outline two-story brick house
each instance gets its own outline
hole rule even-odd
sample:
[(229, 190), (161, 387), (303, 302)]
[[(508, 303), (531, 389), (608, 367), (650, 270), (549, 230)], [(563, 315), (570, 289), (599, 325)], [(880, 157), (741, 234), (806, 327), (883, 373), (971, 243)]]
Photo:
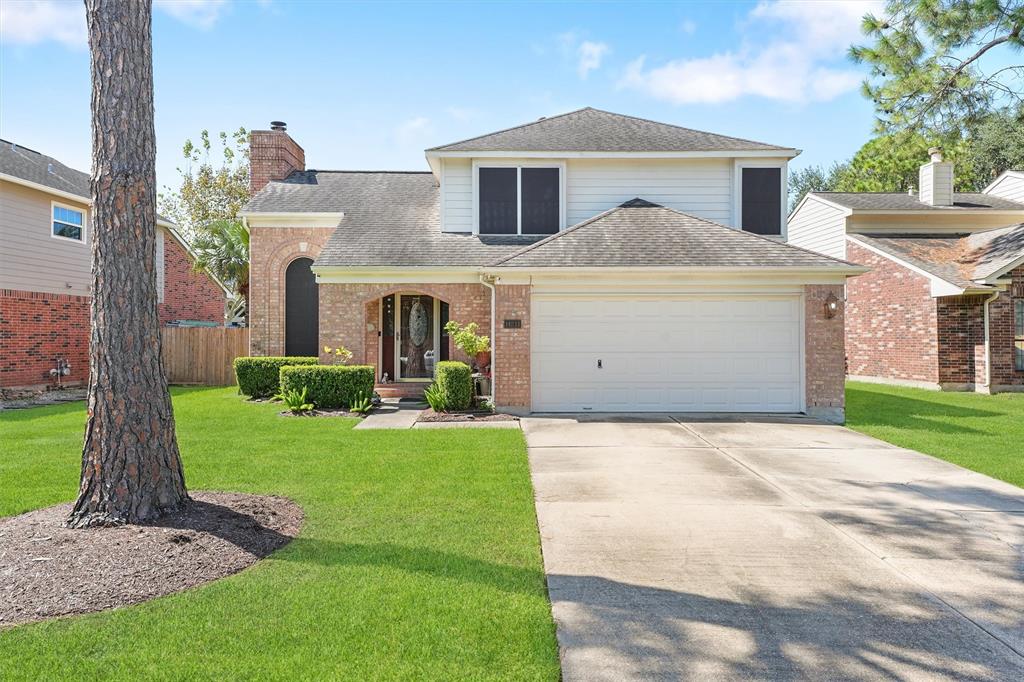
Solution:
[[(37, 388), (57, 383), (51, 371), (64, 362), (71, 372), (59, 378), (64, 385), (79, 385), (88, 379), (91, 263), (90, 182), (88, 174), (68, 167), (56, 159), (7, 141), (0, 140), (0, 388)], [(223, 324), (229, 289), (208, 274), (193, 272), (193, 259), (186, 244), (167, 220), (158, 219), (156, 271), (161, 323), (166, 325)]]
[(492, 337), (493, 393), (497, 406), (516, 411), (708, 411), (805, 412), (838, 420), (843, 419), (843, 284), (862, 267), (785, 244), (786, 168), (797, 150), (587, 108), (425, 151), (428, 168), (424, 173), (306, 170), (303, 150), (280, 123), (251, 135), (252, 199), (243, 212), (251, 235), (250, 325), (253, 355), (316, 354), (325, 346), (346, 345), (357, 362), (374, 365), (379, 379), (422, 390), (436, 362), (457, 355), (443, 329), (445, 321), (476, 322)]
[(919, 173), (919, 189), (906, 193), (809, 193), (789, 216), (789, 242), (839, 258), (847, 258), (871, 268), (871, 273), (852, 279), (847, 286), (846, 341), (849, 376), (856, 379), (938, 389), (992, 392), (1024, 390), (1024, 172), (1006, 172), (980, 193), (954, 193), (954, 168), (936, 148)]

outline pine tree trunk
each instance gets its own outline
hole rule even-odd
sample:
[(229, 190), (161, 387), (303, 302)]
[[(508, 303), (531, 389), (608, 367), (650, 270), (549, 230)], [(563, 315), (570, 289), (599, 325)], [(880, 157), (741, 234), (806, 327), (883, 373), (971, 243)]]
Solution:
[(75, 527), (143, 522), (180, 507), (188, 500), (176, 439), (172, 406), (161, 361), (156, 282), (155, 146), (151, 36), (151, 0), (86, 0), (92, 79), (92, 207), (89, 227), (92, 231), (92, 279), (90, 369), (87, 424), (83, 451), (80, 494), (66, 525)]

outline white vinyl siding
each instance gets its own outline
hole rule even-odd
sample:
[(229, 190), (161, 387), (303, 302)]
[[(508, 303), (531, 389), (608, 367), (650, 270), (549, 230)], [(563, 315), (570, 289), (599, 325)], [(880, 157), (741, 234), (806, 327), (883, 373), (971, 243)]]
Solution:
[(630, 412), (637, 411), (722, 412), (799, 412), (802, 408), (802, 309), (800, 296), (718, 295), (675, 297), (608, 295), (610, 296), (533, 295), (531, 329), (532, 410), (542, 412)]
[(788, 243), (832, 257), (845, 258), (845, 235), (846, 229), (844, 212), (819, 200), (812, 196), (807, 199), (799, 209), (788, 220)]
[(441, 184), (443, 212), (443, 229), (447, 232), (473, 232), (472, 215), (473, 200), (472, 193), (472, 160), (467, 158), (449, 158), (443, 160), (442, 174), (444, 179)]
[(571, 226), (631, 199), (638, 197), (699, 217), (732, 226), (732, 159), (569, 159), (567, 163), (567, 224)]
[[(565, 226), (570, 227), (633, 198), (638, 197), (690, 214), (727, 225), (733, 225), (733, 158), (708, 159), (565, 159)], [(441, 172), (443, 230), (447, 232), (472, 232), (473, 183), (472, 176), (473, 158), (444, 158)], [(501, 158), (501, 165), (539, 165), (538, 159), (519, 159)], [(474, 160), (479, 167), (488, 165), (487, 160), (481, 157)]]
[(85, 242), (52, 238), (52, 196), (44, 192), (0, 180), (0, 288), (56, 294), (88, 295), (91, 280), (89, 242), (92, 236), (90, 217), (86, 205), (62, 198), (61, 203), (83, 211), (88, 228), (85, 232)]
[(986, 193), (994, 196), (1024, 204), (1024, 175), (1011, 174), (1007, 174)]

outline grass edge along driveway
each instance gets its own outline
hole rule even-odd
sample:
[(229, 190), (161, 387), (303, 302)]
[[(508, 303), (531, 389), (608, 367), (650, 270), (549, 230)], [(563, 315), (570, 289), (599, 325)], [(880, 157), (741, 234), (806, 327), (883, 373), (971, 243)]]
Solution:
[[(355, 421), (344, 418), (303, 419), (278, 417), (276, 405), (244, 402), (232, 389), (174, 389), (174, 403), (181, 449), (189, 488), (282, 494), (300, 502), (307, 516), (300, 537), (278, 553), (235, 576), (148, 603), (112, 611), (0, 630), (0, 666), (3, 679), (209, 679), (482, 679), (555, 680), (560, 676), (554, 626), (547, 597), (525, 445), (519, 430), (458, 429), (452, 430), (352, 431)], [(0, 517), (72, 499), (76, 491), (85, 411), (82, 402), (0, 413)]]
[(944, 392), (860, 382), (847, 382), (846, 397), (846, 426), (898, 446), (919, 451), (1024, 488), (1024, 393), (1003, 393), (992, 395), (961, 392)]

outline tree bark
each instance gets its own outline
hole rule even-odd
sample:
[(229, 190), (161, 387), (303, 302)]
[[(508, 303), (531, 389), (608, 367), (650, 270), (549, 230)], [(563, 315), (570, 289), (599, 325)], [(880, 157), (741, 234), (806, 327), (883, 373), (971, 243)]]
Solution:
[(92, 91), (92, 175), (91, 179), (92, 285), (88, 415), (83, 452), (80, 493), (66, 524), (73, 527), (145, 522), (182, 506), (188, 499), (176, 438), (171, 400), (161, 361), (155, 261), (156, 198), (151, 21), (151, 0), (85, 0), (91, 59)]

